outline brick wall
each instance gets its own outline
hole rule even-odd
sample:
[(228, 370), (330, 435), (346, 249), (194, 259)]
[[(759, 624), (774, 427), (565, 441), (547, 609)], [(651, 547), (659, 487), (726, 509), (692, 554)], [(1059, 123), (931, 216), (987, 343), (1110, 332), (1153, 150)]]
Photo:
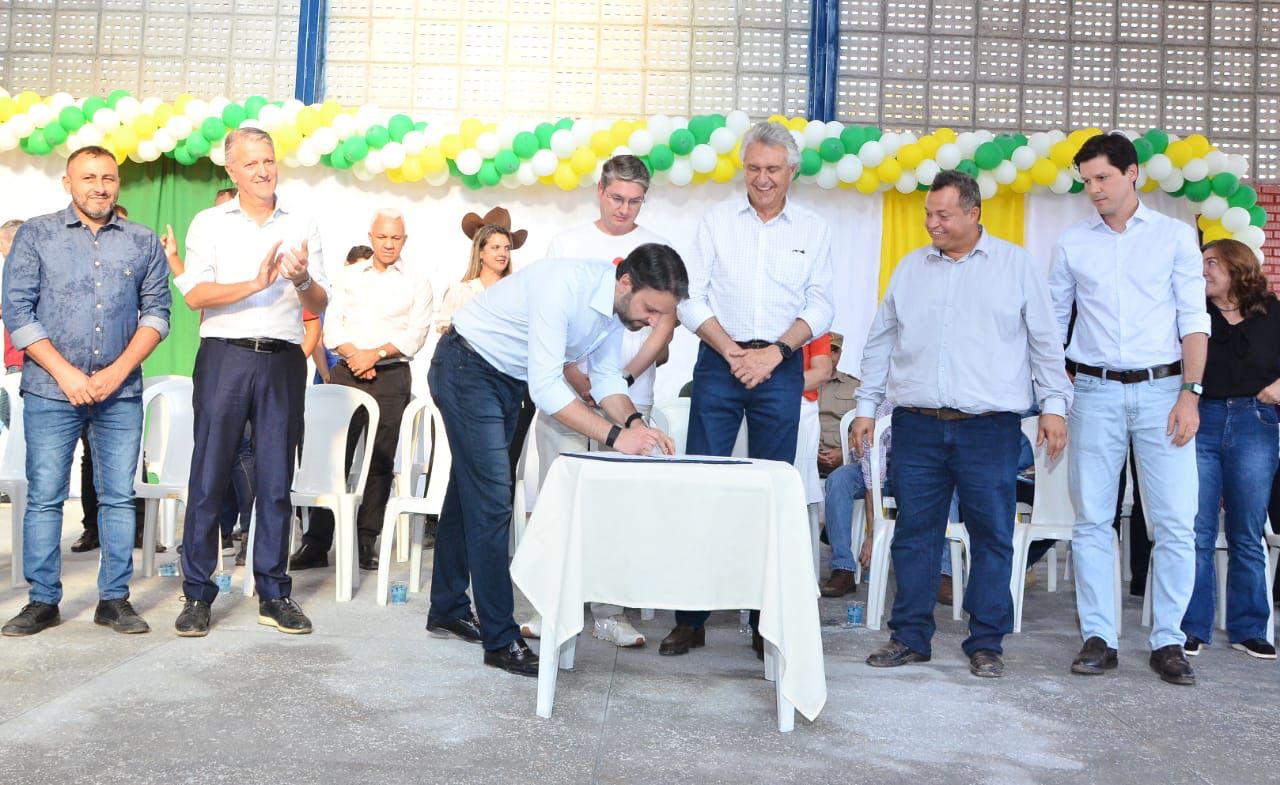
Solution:
[(1256, 186), (1259, 197), (1259, 203), (1267, 210), (1269, 218), (1265, 231), (1267, 239), (1263, 249), (1265, 258), (1264, 267), (1272, 289), (1280, 295), (1280, 183)]

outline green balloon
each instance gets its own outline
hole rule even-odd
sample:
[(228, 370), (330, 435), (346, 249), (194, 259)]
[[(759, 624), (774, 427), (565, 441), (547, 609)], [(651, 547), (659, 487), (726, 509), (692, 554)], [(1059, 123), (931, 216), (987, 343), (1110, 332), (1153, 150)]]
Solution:
[(1169, 143), (1169, 138), (1167, 133), (1160, 129), (1152, 128), (1144, 136), (1151, 145), (1154, 153), (1159, 154), (1163, 154)]
[(1026, 146), (1029, 142), (1028, 136), (1019, 133), (1013, 135), (1011, 138), (1014, 143), (1013, 149), (1017, 149), (1019, 147)]
[(489, 187), (498, 185), (501, 179), (502, 174), (498, 169), (493, 160), (485, 160), (482, 165), (476, 176), (477, 180), (483, 185)]
[(199, 128), (200, 132), (205, 138), (211, 142), (218, 140), (223, 136), (226, 130), (222, 120), (216, 117), (209, 117), (204, 120)]
[(725, 115), (718, 113), (714, 113), (708, 116), (713, 125), (713, 130), (727, 126), (727, 121)]
[(674, 154), (671, 148), (665, 144), (655, 144), (650, 151), (649, 155), (650, 163), (655, 171), (664, 171), (670, 168), (674, 161)]
[(996, 168), (1006, 158), (1002, 147), (997, 143), (992, 141), (981, 144), (975, 152), (974, 161), (977, 167), (983, 170), (991, 170)]
[(636, 156), (645, 166), (648, 170), (651, 176), (655, 170), (649, 156), (645, 155), (646, 156)]
[(191, 166), (196, 162), (196, 158), (189, 152), (185, 146), (177, 146), (174, 151), (174, 159), (180, 164), (184, 166)]
[(223, 124), (230, 129), (235, 129), (240, 127), (248, 115), (244, 107), (236, 103), (229, 103), (223, 110), (221, 115)]
[(387, 127), (391, 140), (398, 142), (402, 141), (403, 137), (415, 128), (412, 118), (402, 113), (393, 115), (388, 121)]
[(714, 127), (709, 117), (705, 116), (696, 116), (691, 118), (688, 124), (688, 131), (692, 134), (694, 139), (697, 144), (707, 144)]
[(865, 129), (866, 137), (868, 141), (879, 141), (883, 133), (880, 128), (873, 126), (866, 126)]
[(199, 158), (208, 154), (211, 149), (211, 142), (201, 134), (193, 134), (185, 140), (184, 146), (187, 152), (194, 158)]
[(694, 134), (689, 129), (677, 129), (671, 133), (668, 144), (672, 151), (678, 155), (688, 155), (696, 143)]
[(963, 172), (968, 175), (976, 178), (978, 174), (978, 166), (973, 160), (963, 160), (955, 167), (957, 171)]
[(1133, 142), (1139, 163), (1146, 163), (1153, 155), (1154, 151), (1150, 141), (1144, 137), (1140, 137)]
[(128, 96), (128, 92), (121, 89), (110, 92), (106, 100), (106, 105), (113, 109), (114, 109), (121, 98)]
[(1268, 214), (1264, 208), (1258, 205), (1255, 205), (1248, 208), (1251, 217), (1250, 224), (1260, 228), (1264, 227), (1268, 220)]
[[(539, 137), (533, 133), (527, 131), (523, 131), (516, 134), (512, 143), (512, 151), (515, 156), (522, 160), (526, 160), (531, 159), (540, 147)], [(550, 124), (543, 124), (548, 126), (550, 129)]]
[(535, 127), (534, 134), (540, 149), (550, 149), (550, 139), (553, 134), (557, 130), (556, 126), (550, 123), (544, 122)]
[(368, 146), (373, 149), (380, 149), (386, 145), (391, 139), (388, 128), (379, 124), (375, 124), (369, 128), (365, 135), (365, 139)]
[(1186, 197), (1194, 202), (1203, 202), (1212, 192), (1211, 184), (1208, 177), (1200, 180), (1185, 182), (1183, 188)]
[(254, 119), (257, 119), (262, 108), (268, 104), (268, 100), (264, 96), (258, 95), (254, 95), (244, 101), (244, 108), (247, 116)]
[(66, 141), (68, 137), (67, 131), (63, 126), (58, 123), (50, 123), (42, 129), (42, 135), (44, 139), (51, 147), (55, 147)]
[(867, 139), (865, 129), (858, 126), (848, 126), (841, 131), (840, 140), (844, 148), (845, 153), (856, 155)]
[(570, 130), (574, 127), (574, 122), (571, 118), (563, 117), (556, 122), (554, 126), (554, 130)]
[(1019, 145), (1014, 137), (1007, 135), (1001, 135), (994, 140), (995, 144), (1000, 148), (1002, 158), (1009, 158), (1013, 152)]
[(809, 148), (802, 150), (799, 170), (799, 174), (804, 175), (815, 175), (822, 169), (822, 158), (818, 152)]
[(74, 106), (67, 106), (60, 111), (58, 118), (58, 122), (61, 127), (69, 133), (77, 130), (85, 124), (86, 118), (82, 110)]
[(464, 186), (471, 190), (479, 190), (482, 186), (477, 173), (474, 175), (464, 175), (460, 174), (459, 178)]
[(839, 138), (826, 138), (821, 142), (817, 151), (823, 161), (831, 162), (833, 163), (839, 161), (845, 154), (845, 147)]
[(1240, 186), (1238, 177), (1231, 173), (1225, 172), (1216, 175), (1211, 178), (1211, 188), (1214, 194), (1224, 197), (1230, 197)]
[(518, 155), (511, 150), (500, 150), (493, 160), (494, 165), (498, 173), (502, 175), (515, 173), (519, 169), (520, 163), (520, 159)]
[(336, 169), (342, 170), (349, 169), (352, 162), (346, 158), (343, 152), (343, 146), (339, 145), (329, 156), (329, 165)]
[(1257, 205), (1258, 194), (1252, 187), (1241, 185), (1228, 197), (1228, 204), (1232, 207), (1240, 207), (1246, 209), (1250, 209)]
[(1070, 189), (1070, 193), (1078, 193), (1083, 191), (1084, 186), (1083, 182), (1073, 179), (1072, 184)]
[(446, 158), (446, 163), (451, 176), (456, 177), (465, 177), (457, 167), (456, 162), (450, 158)]
[(98, 110), (107, 106), (106, 101), (100, 97), (94, 96), (85, 99), (82, 108), (82, 112), (86, 120), (91, 119)]
[(413, 129), (420, 132), (424, 132), (429, 124), (425, 121), (419, 121), (414, 123)]
[(1174, 191), (1169, 192), (1169, 196), (1173, 198), (1180, 198), (1185, 196), (1186, 190), (1186, 185), (1184, 181), (1184, 184)]
[(341, 148), (344, 157), (352, 163), (362, 160), (368, 155), (369, 150), (369, 146), (365, 138), (359, 135), (354, 135), (349, 137), (342, 143)]

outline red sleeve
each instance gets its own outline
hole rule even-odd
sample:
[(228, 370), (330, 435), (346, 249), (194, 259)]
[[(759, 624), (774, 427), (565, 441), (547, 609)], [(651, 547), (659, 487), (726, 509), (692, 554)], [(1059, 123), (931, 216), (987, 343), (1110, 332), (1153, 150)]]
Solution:
[(305, 322), (315, 320), (320, 317), (316, 314), (315, 314), (304, 308), (302, 310), (302, 321)]

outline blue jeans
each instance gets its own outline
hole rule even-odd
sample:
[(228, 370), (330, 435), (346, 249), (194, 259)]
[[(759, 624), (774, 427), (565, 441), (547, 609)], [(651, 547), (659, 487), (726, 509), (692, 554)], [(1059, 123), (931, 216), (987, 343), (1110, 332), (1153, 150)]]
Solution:
[(968, 419), (947, 421), (897, 408), (893, 414), (894, 441), (891, 474), (899, 510), (891, 552), (896, 579), (896, 593), (890, 622), (891, 638), (920, 653), (931, 654), (931, 639), (935, 629), (934, 612), (939, 586), (939, 553), (945, 545), (945, 534), (953, 492), (957, 491), (971, 546), (970, 584), (964, 598), (964, 608), (969, 614), (969, 636), (961, 645), (967, 656), (979, 650), (1002, 652), (1002, 638), (1013, 628), (1013, 602), (1010, 587), (1013, 548), (1012, 543), (1016, 502), (1016, 475), (1021, 431), (1018, 413), (1000, 413)]
[(76, 442), (86, 424), (94, 461), (93, 480), (98, 496), (98, 529), (102, 552), (98, 579), (99, 599), (108, 600), (127, 598), (133, 569), (132, 553), (135, 535), (135, 513), (133, 493), (142, 429), (143, 414), (140, 397), (116, 398), (88, 406), (73, 406), (70, 402), (24, 393), (24, 426), (26, 430), (26, 472), (29, 483), (27, 505), (23, 521), (23, 554), (30, 601), (58, 604), (62, 598), (60, 542), (63, 518), (63, 505), (69, 493), (69, 470)]
[(514, 617), (513, 592), (508, 563), (508, 541), (513, 501), (513, 484), (509, 451), (528, 385), (497, 370), (450, 332), (441, 339), (432, 359), (428, 379), (432, 397), (440, 412), (452, 453), (450, 475), (437, 530), (428, 616), (443, 619), (469, 618), (471, 605), (466, 592), (471, 584), (485, 650), (500, 650), (520, 636)]
[(826, 506), (826, 531), (831, 550), (830, 568), (840, 570), (854, 571), (855, 556), (852, 552), (852, 527), (865, 525), (863, 520), (853, 521), (853, 507), (855, 501), (864, 498), (866, 489), (861, 466), (856, 463), (839, 466), (826, 477), (824, 489)]
[(1194, 520), (1198, 502), (1198, 488), (1195, 441), (1177, 448), (1166, 433), (1168, 416), (1178, 397), (1182, 379), (1181, 375), (1130, 384), (1079, 374), (1074, 381), (1075, 397), (1070, 415), (1069, 488), (1077, 513), (1072, 542), (1077, 601), (1082, 637), (1102, 637), (1109, 647), (1118, 647), (1115, 618), (1113, 530), (1119, 481), (1131, 440), (1136, 455), (1146, 516), (1152, 523), (1154, 531), (1152, 586), (1153, 625), (1149, 641), (1152, 649), (1186, 642), (1181, 626), (1195, 579)]
[(1265, 639), (1270, 607), (1263, 537), (1272, 480), (1276, 473), (1279, 454), (1277, 450), (1277, 415), (1275, 407), (1251, 397), (1200, 401), (1200, 428), (1196, 437), (1196, 454), (1199, 477), (1199, 507), (1195, 520), (1195, 587), (1181, 625), (1182, 632), (1210, 643), (1216, 604), (1215, 549), (1219, 527), (1219, 504), (1225, 511), (1225, 534), (1228, 546), (1227, 601), (1226, 631), (1232, 644), (1252, 639)]
[(231, 466), (230, 487), (223, 497), (222, 509), (219, 515), (219, 526), (223, 537), (231, 536), (238, 521), (241, 532), (247, 534), (250, 525), (255, 496), (253, 487), (254, 457), (251, 422), (246, 422), (243, 436)]

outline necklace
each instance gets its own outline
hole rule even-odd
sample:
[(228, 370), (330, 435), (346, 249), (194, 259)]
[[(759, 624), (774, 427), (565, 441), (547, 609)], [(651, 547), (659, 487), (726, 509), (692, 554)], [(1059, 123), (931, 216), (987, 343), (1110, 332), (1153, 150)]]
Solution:
[(1224, 313), (1235, 312), (1240, 308), (1236, 307), (1234, 308), (1219, 308), (1219, 311)]

